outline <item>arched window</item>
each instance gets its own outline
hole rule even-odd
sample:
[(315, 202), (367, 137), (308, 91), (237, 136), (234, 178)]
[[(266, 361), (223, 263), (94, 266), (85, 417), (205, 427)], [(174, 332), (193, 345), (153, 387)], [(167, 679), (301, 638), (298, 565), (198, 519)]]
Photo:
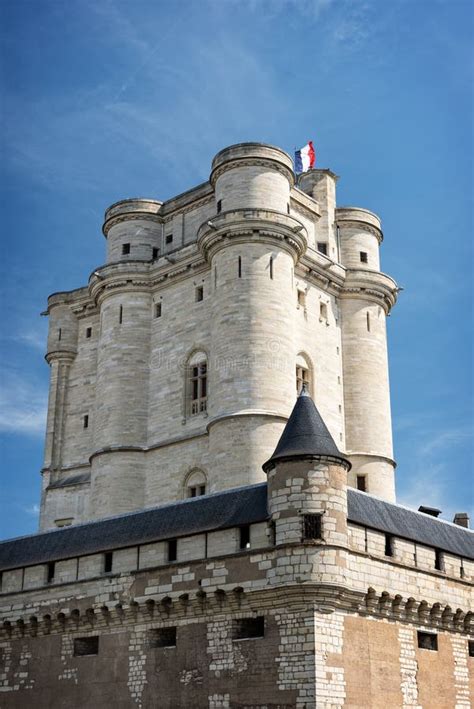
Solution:
[(188, 363), (186, 371), (186, 407), (188, 416), (193, 416), (207, 411), (207, 357), (204, 352), (200, 351), (193, 354)]
[(190, 498), (205, 495), (207, 491), (207, 482), (205, 474), (202, 470), (197, 469), (190, 472), (185, 479), (184, 490), (184, 496)]
[(300, 394), (304, 384), (306, 384), (307, 389), (310, 394), (313, 395), (312, 366), (310, 360), (305, 354), (301, 353), (297, 355), (296, 364), (296, 387), (297, 395)]

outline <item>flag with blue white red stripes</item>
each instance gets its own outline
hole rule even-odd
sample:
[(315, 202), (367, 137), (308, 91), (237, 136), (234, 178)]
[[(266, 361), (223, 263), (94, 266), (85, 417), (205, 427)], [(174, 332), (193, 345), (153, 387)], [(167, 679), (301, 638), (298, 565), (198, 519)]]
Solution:
[(316, 156), (312, 141), (309, 141), (304, 147), (299, 150), (295, 150), (295, 172), (298, 174), (305, 172), (310, 169), (314, 168)]

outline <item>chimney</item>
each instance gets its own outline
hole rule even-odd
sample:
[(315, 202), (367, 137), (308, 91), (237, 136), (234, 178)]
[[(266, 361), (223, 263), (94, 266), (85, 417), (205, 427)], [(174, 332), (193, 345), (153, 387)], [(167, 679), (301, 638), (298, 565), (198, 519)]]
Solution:
[(468, 513), (464, 512), (458, 512), (457, 514), (456, 512), (453, 521), (453, 523), (460, 526), (468, 529), (470, 526), (470, 521)]

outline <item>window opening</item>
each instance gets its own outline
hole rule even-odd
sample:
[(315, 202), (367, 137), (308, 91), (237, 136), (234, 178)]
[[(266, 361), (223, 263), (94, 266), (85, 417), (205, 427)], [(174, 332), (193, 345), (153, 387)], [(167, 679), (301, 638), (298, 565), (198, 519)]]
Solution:
[(438, 639), (436, 634), (429, 633), (421, 631), (417, 631), (418, 648), (434, 651), (438, 651)]
[(296, 386), (297, 394), (299, 395), (303, 389), (303, 385), (306, 384), (308, 390), (309, 388), (310, 378), (308, 369), (297, 365), (296, 368)]
[(99, 636), (89, 636), (91, 637), (78, 638), (74, 638), (73, 649), (73, 655), (77, 657), (77, 656), (81, 656), (98, 655), (99, 647)]
[(357, 490), (362, 491), (366, 492), (366, 476), (364, 475), (358, 475), (357, 478)]
[(126, 243), (122, 244), (122, 255), (126, 255), (130, 254), (130, 243)]
[(168, 560), (169, 562), (176, 561), (177, 559), (177, 541), (178, 540), (174, 539), (168, 541)]
[(326, 242), (318, 242), (317, 246), (317, 250), (324, 255), (326, 255), (327, 257), (328, 250), (327, 248), (328, 246)]
[(207, 362), (204, 361), (190, 366), (190, 372), (190, 412), (192, 416), (206, 411), (207, 407)]
[(108, 573), (112, 572), (113, 558), (113, 552), (106, 552), (104, 555), (104, 573)]
[(242, 549), (250, 549), (250, 525), (245, 525), (240, 527), (239, 548)]
[(232, 639), (235, 640), (258, 638), (264, 637), (265, 624), (264, 620), (264, 616), (259, 616), (254, 618), (242, 618), (234, 620), (233, 627)]
[(361, 251), (360, 254), (360, 262), (364, 263), (368, 263), (368, 253), (366, 252)]
[(54, 581), (55, 573), (55, 562), (49, 562), (47, 565), (47, 582), (50, 583)]
[(392, 557), (394, 553), (393, 546), (393, 536), (389, 534), (385, 534), (385, 550), (384, 552), (386, 556)]
[(151, 629), (147, 632), (148, 648), (163, 648), (176, 647), (176, 643), (177, 627), (167, 627), (165, 628), (157, 628)]
[(303, 540), (316, 540), (322, 538), (322, 514), (304, 514), (303, 517)]

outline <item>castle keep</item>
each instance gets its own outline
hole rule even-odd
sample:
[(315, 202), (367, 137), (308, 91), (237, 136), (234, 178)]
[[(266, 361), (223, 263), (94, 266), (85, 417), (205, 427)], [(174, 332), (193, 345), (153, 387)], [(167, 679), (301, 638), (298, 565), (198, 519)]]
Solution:
[(130, 199), (113, 204), (105, 213), (106, 263), (93, 272), (86, 287), (49, 296), (47, 361), (51, 372), (39, 534), (0, 543), (3, 668), (0, 672), (0, 706), (235, 709), (392, 708), (453, 709), (470, 707), (474, 684), (472, 624), (473, 538), (465, 515), (457, 515), (453, 523), (437, 518), (438, 510), (413, 511), (396, 504), (385, 321), (398, 296), (396, 282), (380, 270), (379, 249), (383, 236), (379, 217), (364, 208), (336, 206), (336, 174), (317, 168), (295, 177), (291, 158), (278, 147), (246, 142), (220, 151), (213, 160), (209, 181), (170, 200)]

